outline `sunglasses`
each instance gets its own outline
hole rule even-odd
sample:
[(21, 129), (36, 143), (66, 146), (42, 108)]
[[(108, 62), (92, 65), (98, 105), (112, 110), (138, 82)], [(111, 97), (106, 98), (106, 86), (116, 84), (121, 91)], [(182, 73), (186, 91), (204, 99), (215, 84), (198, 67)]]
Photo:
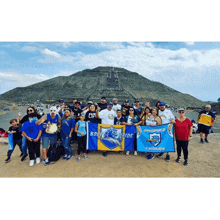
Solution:
[(131, 109), (131, 110), (128, 111), (135, 111)]
[(31, 109), (27, 110), (27, 112), (34, 112), (32, 111), (34, 110)]
[(179, 113), (184, 113), (184, 111), (179, 111)]

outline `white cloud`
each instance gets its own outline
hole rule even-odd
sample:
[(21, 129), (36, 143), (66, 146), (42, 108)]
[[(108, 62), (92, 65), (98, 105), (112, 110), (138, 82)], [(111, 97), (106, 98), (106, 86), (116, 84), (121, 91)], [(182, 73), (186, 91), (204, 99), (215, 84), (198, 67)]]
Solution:
[(52, 51), (46, 48), (47, 49), (42, 50), (42, 52), (41, 53), (47, 57), (51, 58), (60, 59), (61, 57), (61, 55), (54, 51)]
[(30, 52), (36, 52), (37, 50), (37, 48), (33, 46), (25, 46), (21, 48), (21, 51)]

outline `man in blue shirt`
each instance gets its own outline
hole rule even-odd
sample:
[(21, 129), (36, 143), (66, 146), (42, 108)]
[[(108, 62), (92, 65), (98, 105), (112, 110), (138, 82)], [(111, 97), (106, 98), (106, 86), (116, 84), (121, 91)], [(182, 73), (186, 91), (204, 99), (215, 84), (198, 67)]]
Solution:
[(213, 125), (215, 119), (215, 115), (211, 110), (211, 105), (206, 105), (204, 110), (200, 111), (197, 119), (198, 129), (200, 133), (200, 143), (204, 143), (203, 138), (203, 134), (205, 134), (205, 142), (208, 143), (209, 143), (208, 139), (207, 139)]

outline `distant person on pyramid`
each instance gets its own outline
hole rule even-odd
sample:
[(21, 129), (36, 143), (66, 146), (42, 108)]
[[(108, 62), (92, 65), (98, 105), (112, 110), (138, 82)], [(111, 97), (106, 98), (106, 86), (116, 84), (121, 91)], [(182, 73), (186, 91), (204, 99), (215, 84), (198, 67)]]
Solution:
[(113, 98), (113, 109), (116, 113), (118, 111), (116, 110), (121, 110), (121, 106), (122, 105), (118, 104), (118, 99), (117, 98)]
[(200, 134), (200, 143), (204, 143), (203, 138), (203, 134), (205, 134), (205, 142), (208, 143), (209, 143), (208, 139), (208, 135), (211, 131), (211, 129), (213, 126), (215, 118), (215, 114), (211, 111), (211, 105), (206, 105), (204, 110), (200, 111), (199, 114), (198, 119), (197, 117), (198, 130)]
[[(167, 109), (166, 108), (166, 104), (164, 102), (160, 102), (159, 107), (160, 108), (159, 113), (158, 115), (160, 116), (162, 120), (162, 124), (166, 124), (171, 123), (175, 124), (175, 118), (171, 111)], [(170, 160), (170, 156), (168, 152), (167, 151), (166, 160), (168, 163)], [(165, 153), (159, 153), (157, 157), (159, 158), (163, 156), (162, 155)]]
[(123, 118), (124, 117), (129, 115), (129, 109), (132, 107), (129, 105), (129, 101), (130, 100), (126, 99), (125, 98), (124, 103), (121, 107), (123, 108), (121, 108), (122, 114)]

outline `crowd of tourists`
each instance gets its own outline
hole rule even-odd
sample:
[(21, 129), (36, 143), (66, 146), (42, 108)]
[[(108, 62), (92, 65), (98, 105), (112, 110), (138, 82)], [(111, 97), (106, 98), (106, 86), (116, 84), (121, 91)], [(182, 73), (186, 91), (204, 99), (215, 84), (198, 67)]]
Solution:
[[(64, 149), (63, 160), (69, 160), (73, 157), (73, 153), (71, 143), (78, 141), (77, 157), (77, 161), (81, 161), (81, 152), (83, 155), (84, 159), (88, 159), (88, 153), (92, 153), (86, 149), (87, 129), (86, 131), (87, 122), (104, 124), (109, 125), (159, 126), (165, 124), (172, 123), (174, 126), (174, 140), (176, 141), (177, 163), (181, 162), (181, 151), (183, 151), (184, 159), (184, 165), (188, 165), (188, 146), (189, 142), (192, 138), (193, 130), (193, 124), (191, 120), (185, 116), (185, 108), (178, 108), (178, 117), (175, 118), (171, 110), (166, 108), (166, 103), (162, 101), (158, 101), (154, 107), (150, 106), (150, 101), (145, 101), (144, 106), (140, 106), (139, 100), (135, 100), (135, 104), (130, 104), (129, 100), (125, 99), (122, 105), (119, 104), (117, 98), (113, 98), (112, 102), (107, 102), (106, 97), (101, 97), (100, 103), (96, 103), (89, 101), (87, 105), (83, 105), (76, 99), (73, 100), (73, 105), (66, 104), (64, 99), (60, 99), (58, 104), (49, 108), (49, 113), (39, 114), (33, 106), (28, 107), (25, 116), (21, 117), (19, 112), (18, 118), (9, 120), (11, 125), (8, 130), (8, 134), (13, 134), (13, 146), (8, 150), (7, 155), (6, 163), (11, 162), (11, 156), (17, 144), (21, 152), (21, 161), (24, 161), (29, 154), (30, 161), (29, 166), (41, 163), (41, 156), (40, 149), (42, 144), (42, 159), (45, 166), (51, 163), (50, 159), (48, 156), (48, 150), (54, 146), (60, 141)], [(206, 105), (204, 110), (199, 113), (197, 120), (198, 128), (200, 135), (200, 143), (208, 143), (208, 135), (216, 117), (211, 110), (211, 105)], [(148, 152), (147, 159), (151, 160), (155, 158), (155, 153)], [(137, 144), (135, 138), (134, 145), (134, 155), (137, 156)], [(165, 156), (165, 161), (170, 161), (170, 154), (167, 152)], [(157, 154), (157, 157), (161, 157), (165, 154), (162, 152)], [(103, 156), (107, 156), (108, 152), (103, 150)], [(126, 151), (125, 154), (129, 155), (131, 151)], [(205, 139), (202, 138), (205, 134)]]

